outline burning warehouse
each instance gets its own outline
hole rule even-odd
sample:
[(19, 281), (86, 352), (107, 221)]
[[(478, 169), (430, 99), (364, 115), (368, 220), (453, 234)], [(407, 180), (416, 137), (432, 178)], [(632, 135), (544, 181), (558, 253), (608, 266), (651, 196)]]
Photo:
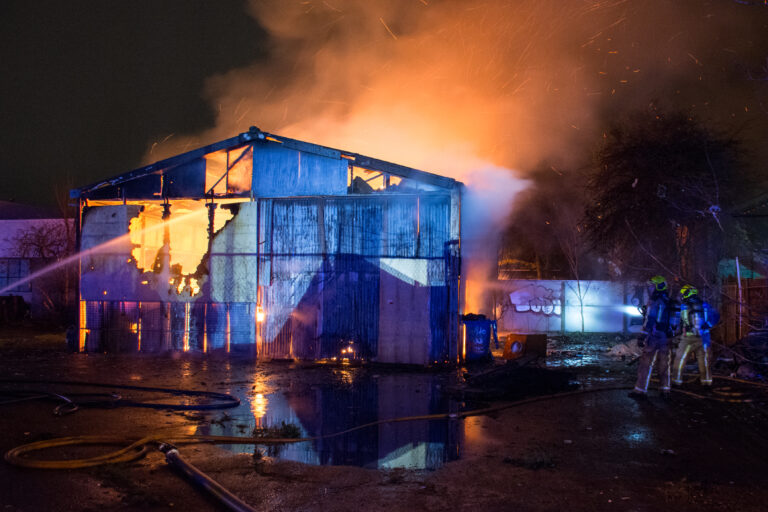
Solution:
[(240, 352), (261, 358), (362, 359), (390, 363), (428, 364), (457, 359), (459, 351), (461, 183), (445, 177), (359, 155), (270, 134), (253, 129), (238, 136), (146, 166), (115, 178), (71, 191), (80, 206), (79, 238), (80, 260), (80, 349), (90, 351), (165, 351)]

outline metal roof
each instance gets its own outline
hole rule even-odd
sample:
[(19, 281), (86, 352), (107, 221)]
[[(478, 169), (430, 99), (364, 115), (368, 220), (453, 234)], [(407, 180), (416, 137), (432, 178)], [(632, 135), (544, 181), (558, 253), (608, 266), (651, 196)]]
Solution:
[(435, 186), (449, 189), (457, 186), (458, 182), (454, 179), (343, 150), (339, 150), (264, 132), (253, 125), (248, 131), (233, 137), (141, 167), (121, 175), (69, 191), (72, 199), (79, 198), (86, 194), (103, 188), (117, 186), (133, 180), (154, 174), (162, 174), (174, 168), (218, 151), (231, 149), (255, 142), (267, 144), (279, 144), (284, 147), (307, 153), (311, 153), (333, 158), (346, 158), (357, 166), (403, 178), (411, 179)]

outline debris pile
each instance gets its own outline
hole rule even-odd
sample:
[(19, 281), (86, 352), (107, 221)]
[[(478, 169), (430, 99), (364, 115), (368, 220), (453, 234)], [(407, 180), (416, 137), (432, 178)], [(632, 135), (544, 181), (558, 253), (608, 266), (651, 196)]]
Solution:
[(721, 369), (737, 377), (751, 380), (755, 379), (764, 380), (768, 377), (768, 331), (754, 331), (731, 346), (717, 345), (720, 353), (716, 364)]
[(641, 353), (641, 349), (638, 347), (636, 339), (631, 339), (623, 342), (620, 342), (613, 346), (607, 351), (607, 355), (611, 357), (621, 358), (623, 359), (629, 357), (633, 358), (638, 357)]

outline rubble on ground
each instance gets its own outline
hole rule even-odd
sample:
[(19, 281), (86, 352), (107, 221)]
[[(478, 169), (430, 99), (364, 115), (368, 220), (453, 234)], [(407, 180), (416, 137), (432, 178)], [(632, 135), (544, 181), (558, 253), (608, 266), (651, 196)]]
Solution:
[(640, 348), (637, 344), (637, 339), (631, 339), (626, 341), (615, 344), (607, 351), (607, 355), (611, 357), (623, 358), (639, 356), (642, 352)]

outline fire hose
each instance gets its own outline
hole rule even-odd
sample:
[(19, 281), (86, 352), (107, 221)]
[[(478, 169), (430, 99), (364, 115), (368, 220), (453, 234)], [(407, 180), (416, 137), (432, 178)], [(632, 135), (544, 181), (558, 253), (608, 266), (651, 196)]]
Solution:
[[(52, 399), (63, 402), (54, 409), (54, 414), (59, 415), (74, 413), (82, 406), (111, 408), (120, 407), (133, 407), (157, 409), (189, 411), (213, 410), (237, 407), (241, 404), (239, 398), (225, 393), (167, 388), (79, 381), (37, 380), (12, 380), (0, 379), (0, 384), (10, 386), (34, 384), (81, 387), (94, 387), (135, 391), (150, 393), (160, 393), (173, 396), (201, 398), (213, 401), (206, 403), (185, 404), (173, 403), (145, 402), (127, 399), (116, 393), (70, 393), (65, 395), (37, 389), (17, 389), (13, 387), (0, 389), (0, 395), (13, 396), (19, 397), (0, 402), (0, 406), (31, 400), (46, 399)], [(74, 397), (95, 397), (99, 399), (89, 401), (81, 400), (73, 400)]]
[(169, 464), (184, 475), (188, 479), (217, 499), (230, 510), (237, 512), (254, 512), (254, 509), (250, 506), (182, 457), (175, 446), (166, 444), (161, 444), (158, 449), (165, 454), (166, 460)]
[[(5, 461), (19, 467), (45, 469), (75, 469), (130, 462), (143, 458), (154, 448), (159, 450), (165, 454), (166, 462), (188, 479), (192, 483), (216, 499), (230, 510), (237, 512), (254, 512), (251, 507), (182, 457), (175, 445), (202, 443), (271, 445), (306, 442), (340, 436), (355, 431), (382, 424), (421, 420), (457, 419), (472, 416), (488, 414), (510, 408), (540, 401), (587, 393), (630, 389), (624, 386), (618, 387), (589, 389), (535, 397), (498, 406), (455, 413), (442, 413), (386, 419), (368, 423), (331, 434), (304, 438), (272, 438), (229, 436), (152, 434), (138, 439), (130, 439), (118, 436), (74, 436), (35, 442), (13, 448), (5, 454)], [(101, 455), (82, 459), (52, 460), (29, 459), (23, 455), (39, 450), (71, 445), (123, 445), (123, 448)]]
[[(613, 386), (573, 391), (534, 397), (496, 406), (453, 413), (440, 413), (378, 420), (330, 434), (301, 438), (273, 438), (230, 436), (153, 434), (136, 439), (117, 436), (74, 436), (35, 442), (19, 446), (8, 451), (5, 455), (6, 462), (20, 467), (44, 469), (74, 469), (129, 462), (143, 458), (153, 447), (163, 452), (168, 463), (192, 482), (233, 511), (250, 512), (254, 510), (240, 499), (183, 458), (175, 445), (201, 443), (271, 445), (308, 442), (340, 436), (359, 430), (383, 424), (422, 420), (452, 420), (495, 413), (511, 408), (546, 400), (558, 399), (583, 394), (631, 389), (631, 386)], [(30, 459), (23, 455), (39, 450), (70, 445), (124, 445), (121, 449), (105, 454), (83, 459), (55, 460)], [(729, 402), (746, 402), (750, 401), (707, 396), (679, 389), (673, 391), (697, 398)], [(768, 385), (727, 377), (719, 377), (724, 379), (767, 387)]]

